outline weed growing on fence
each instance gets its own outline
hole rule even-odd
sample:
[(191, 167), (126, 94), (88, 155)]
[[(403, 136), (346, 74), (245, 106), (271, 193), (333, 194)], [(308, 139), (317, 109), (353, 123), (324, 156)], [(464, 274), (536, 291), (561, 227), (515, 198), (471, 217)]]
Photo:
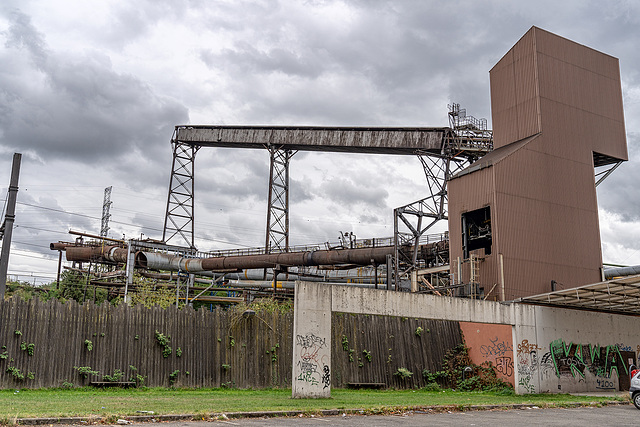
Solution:
[(228, 364), (222, 364), (221, 366), (224, 371), (228, 371), (230, 369), (230, 365)]
[(7, 372), (13, 375), (14, 378), (18, 380), (24, 380), (25, 377), (23, 373), (17, 368), (13, 366), (8, 366), (6, 370), (6, 372)]
[(85, 345), (87, 349), (87, 351), (92, 351), (93, 347), (93, 342), (90, 340), (86, 339), (84, 342)]
[(6, 351), (2, 352), (4, 353), (0, 353), (0, 359), (2, 360), (6, 360), (8, 357), (8, 352)]
[(176, 350), (176, 355), (177, 357), (181, 357), (182, 355), (182, 350), (179, 346)]
[(32, 356), (34, 353), (35, 345), (36, 344), (32, 343), (27, 344), (26, 342), (22, 342), (20, 345), (20, 348), (22, 351), (26, 351), (29, 356)]
[(19, 330), (15, 330), (14, 333), (17, 337), (18, 336), (22, 335), (22, 332)]
[(266, 352), (271, 354), (271, 359), (272, 363), (278, 362), (277, 361), (278, 357), (276, 351), (278, 347), (279, 349), (279, 343), (276, 343), (275, 346), (271, 347), (271, 350)]
[(363, 354), (365, 358), (368, 362), (371, 362), (372, 358), (371, 353), (371, 351), (369, 351), (365, 349), (364, 351), (363, 349)]
[(448, 375), (446, 371), (437, 371), (433, 373), (428, 370), (429, 369), (425, 369), (422, 371), (422, 375), (425, 380), (426, 384), (434, 383), (438, 383), (436, 382), (444, 380), (446, 379)]
[[(498, 377), (494, 366), (489, 362), (485, 362), (480, 365), (473, 364), (468, 353), (469, 350), (463, 342), (446, 353), (443, 362), (447, 378), (452, 388), (464, 391), (474, 391), (478, 390), (491, 391), (511, 389), (511, 385)], [(465, 369), (471, 367), (472, 374), (463, 374)]]
[(402, 367), (399, 367), (395, 373), (392, 375), (395, 375), (404, 380), (409, 378), (414, 374), (406, 368)]
[(74, 366), (73, 369), (75, 369), (82, 377), (86, 379), (90, 375), (99, 375), (99, 371), (95, 371), (91, 369), (92, 368), (88, 366), (80, 367)]
[(108, 374), (103, 375), (103, 381), (114, 382), (119, 382), (123, 376), (125, 374), (119, 369), (115, 369), (112, 375), (108, 375)]
[(348, 351), (349, 349), (349, 342), (346, 336), (343, 335), (342, 338), (342, 347), (344, 351)]
[(230, 339), (229, 343), (230, 347), (234, 347), (235, 345), (235, 340), (233, 336), (229, 336), (229, 341)]
[(170, 384), (172, 387), (175, 382), (179, 373), (180, 373), (180, 370), (174, 370), (173, 372), (169, 374)]
[(155, 333), (155, 338), (159, 345), (163, 347), (163, 351), (162, 354), (164, 358), (168, 358), (171, 354), (172, 353), (172, 349), (169, 345), (171, 337), (163, 334), (156, 330)]
[(132, 365), (129, 365), (129, 368), (132, 372), (131, 376), (129, 377), (129, 381), (132, 382), (136, 382), (136, 386), (141, 388), (144, 384), (146, 377), (139, 374), (136, 367)]

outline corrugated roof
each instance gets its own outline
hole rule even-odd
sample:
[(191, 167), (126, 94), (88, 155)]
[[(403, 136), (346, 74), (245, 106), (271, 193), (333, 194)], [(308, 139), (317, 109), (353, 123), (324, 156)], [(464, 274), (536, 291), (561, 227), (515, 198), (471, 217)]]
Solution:
[(535, 139), (541, 134), (537, 134), (498, 148), (490, 152), (463, 170), (452, 177), (451, 179), (459, 178), (460, 177), (491, 166), (503, 160)]
[(515, 300), (519, 302), (541, 305), (608, 312), (623, 314), (631, 314), (640, 315), (640, 274), (582, 286), (574, 288), (525, 297)]

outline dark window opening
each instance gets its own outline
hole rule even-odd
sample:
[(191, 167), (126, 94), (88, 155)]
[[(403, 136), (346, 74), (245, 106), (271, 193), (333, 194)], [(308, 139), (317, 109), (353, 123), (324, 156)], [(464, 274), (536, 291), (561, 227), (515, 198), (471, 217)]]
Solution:
[(485, 256), (491, 254), (492, 237), (491, 222), (490, 207), (488, 206), (483, 208), (468, 212), (462, 214), (462, 235), (463, 255), (464, 259), (468, 259), (471, 251), (480, 249), (484, 249)]

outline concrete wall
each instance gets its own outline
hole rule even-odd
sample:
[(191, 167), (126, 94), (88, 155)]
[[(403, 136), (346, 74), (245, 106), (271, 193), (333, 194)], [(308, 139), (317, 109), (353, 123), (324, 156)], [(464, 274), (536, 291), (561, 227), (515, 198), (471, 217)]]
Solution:
[(515, 384), (516, 393), (617, 391), (628, 381), (627, 370), (630, 362), (634, 363), (640, 352), (640, 317), (529, 305), (445, 297), (297, 281), (294, 320), (293, 397), (329, 397), (330, 393), (331, 356), (330, 351), (331, 311), (459, 321), (468, 341), (473, 361), (478, 364), (490, 359), (507, 380)]
[(629, 387), (624, 381), (628, 381), (628, 365), (636, 360), (640, 351), (639, 318), (635, 316), (630, 316), (536, 306), (516, 305), (517, 316), (515, 330), (514, 352), (516, 357), (516, 381), (518, 393), (611, 391)]

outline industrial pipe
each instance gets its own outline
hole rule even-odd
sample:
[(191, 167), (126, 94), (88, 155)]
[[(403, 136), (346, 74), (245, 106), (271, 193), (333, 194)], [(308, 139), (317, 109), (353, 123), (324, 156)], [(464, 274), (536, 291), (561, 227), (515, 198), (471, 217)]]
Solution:
[(279, 265), (284, 267), (291, 266), (311, 266), (345, 264), (363, 265), (380, 264), (386, 261), (386, 257), (394, 252), (394, 246), (385, 246), (383, 247), (313, 251), (239, 256), (218, 257), (199, 259), (187, 258), (171, 255), (148, 252), (138, 252), (135, 258), (137, 266), (142, 268), (175, 270), (193, 273), (210, 270), (254, 269), (261, 268), (273, 268)]
[(75, 246), (75, 243), (61, 242), (58, 242), (54, 243), (50, 243), (50, 249), (53, 250), (66, 250), (66, 248), (71, 246)]
[(121, 262), (123, 263), (127, 261), (127, 249), (116, 246), (107, 246), (91, 247), (79, 246), (77, 247), (67, 246), (65, 252), (67, 261), (85, 262), (103, 260), (114, 262)]
[(636, 265), (636, 266), (608, 268), (604, 270), (605, 279), (608, 280), (617, 277), (623, 276), (640, 275), (640, 265)]

